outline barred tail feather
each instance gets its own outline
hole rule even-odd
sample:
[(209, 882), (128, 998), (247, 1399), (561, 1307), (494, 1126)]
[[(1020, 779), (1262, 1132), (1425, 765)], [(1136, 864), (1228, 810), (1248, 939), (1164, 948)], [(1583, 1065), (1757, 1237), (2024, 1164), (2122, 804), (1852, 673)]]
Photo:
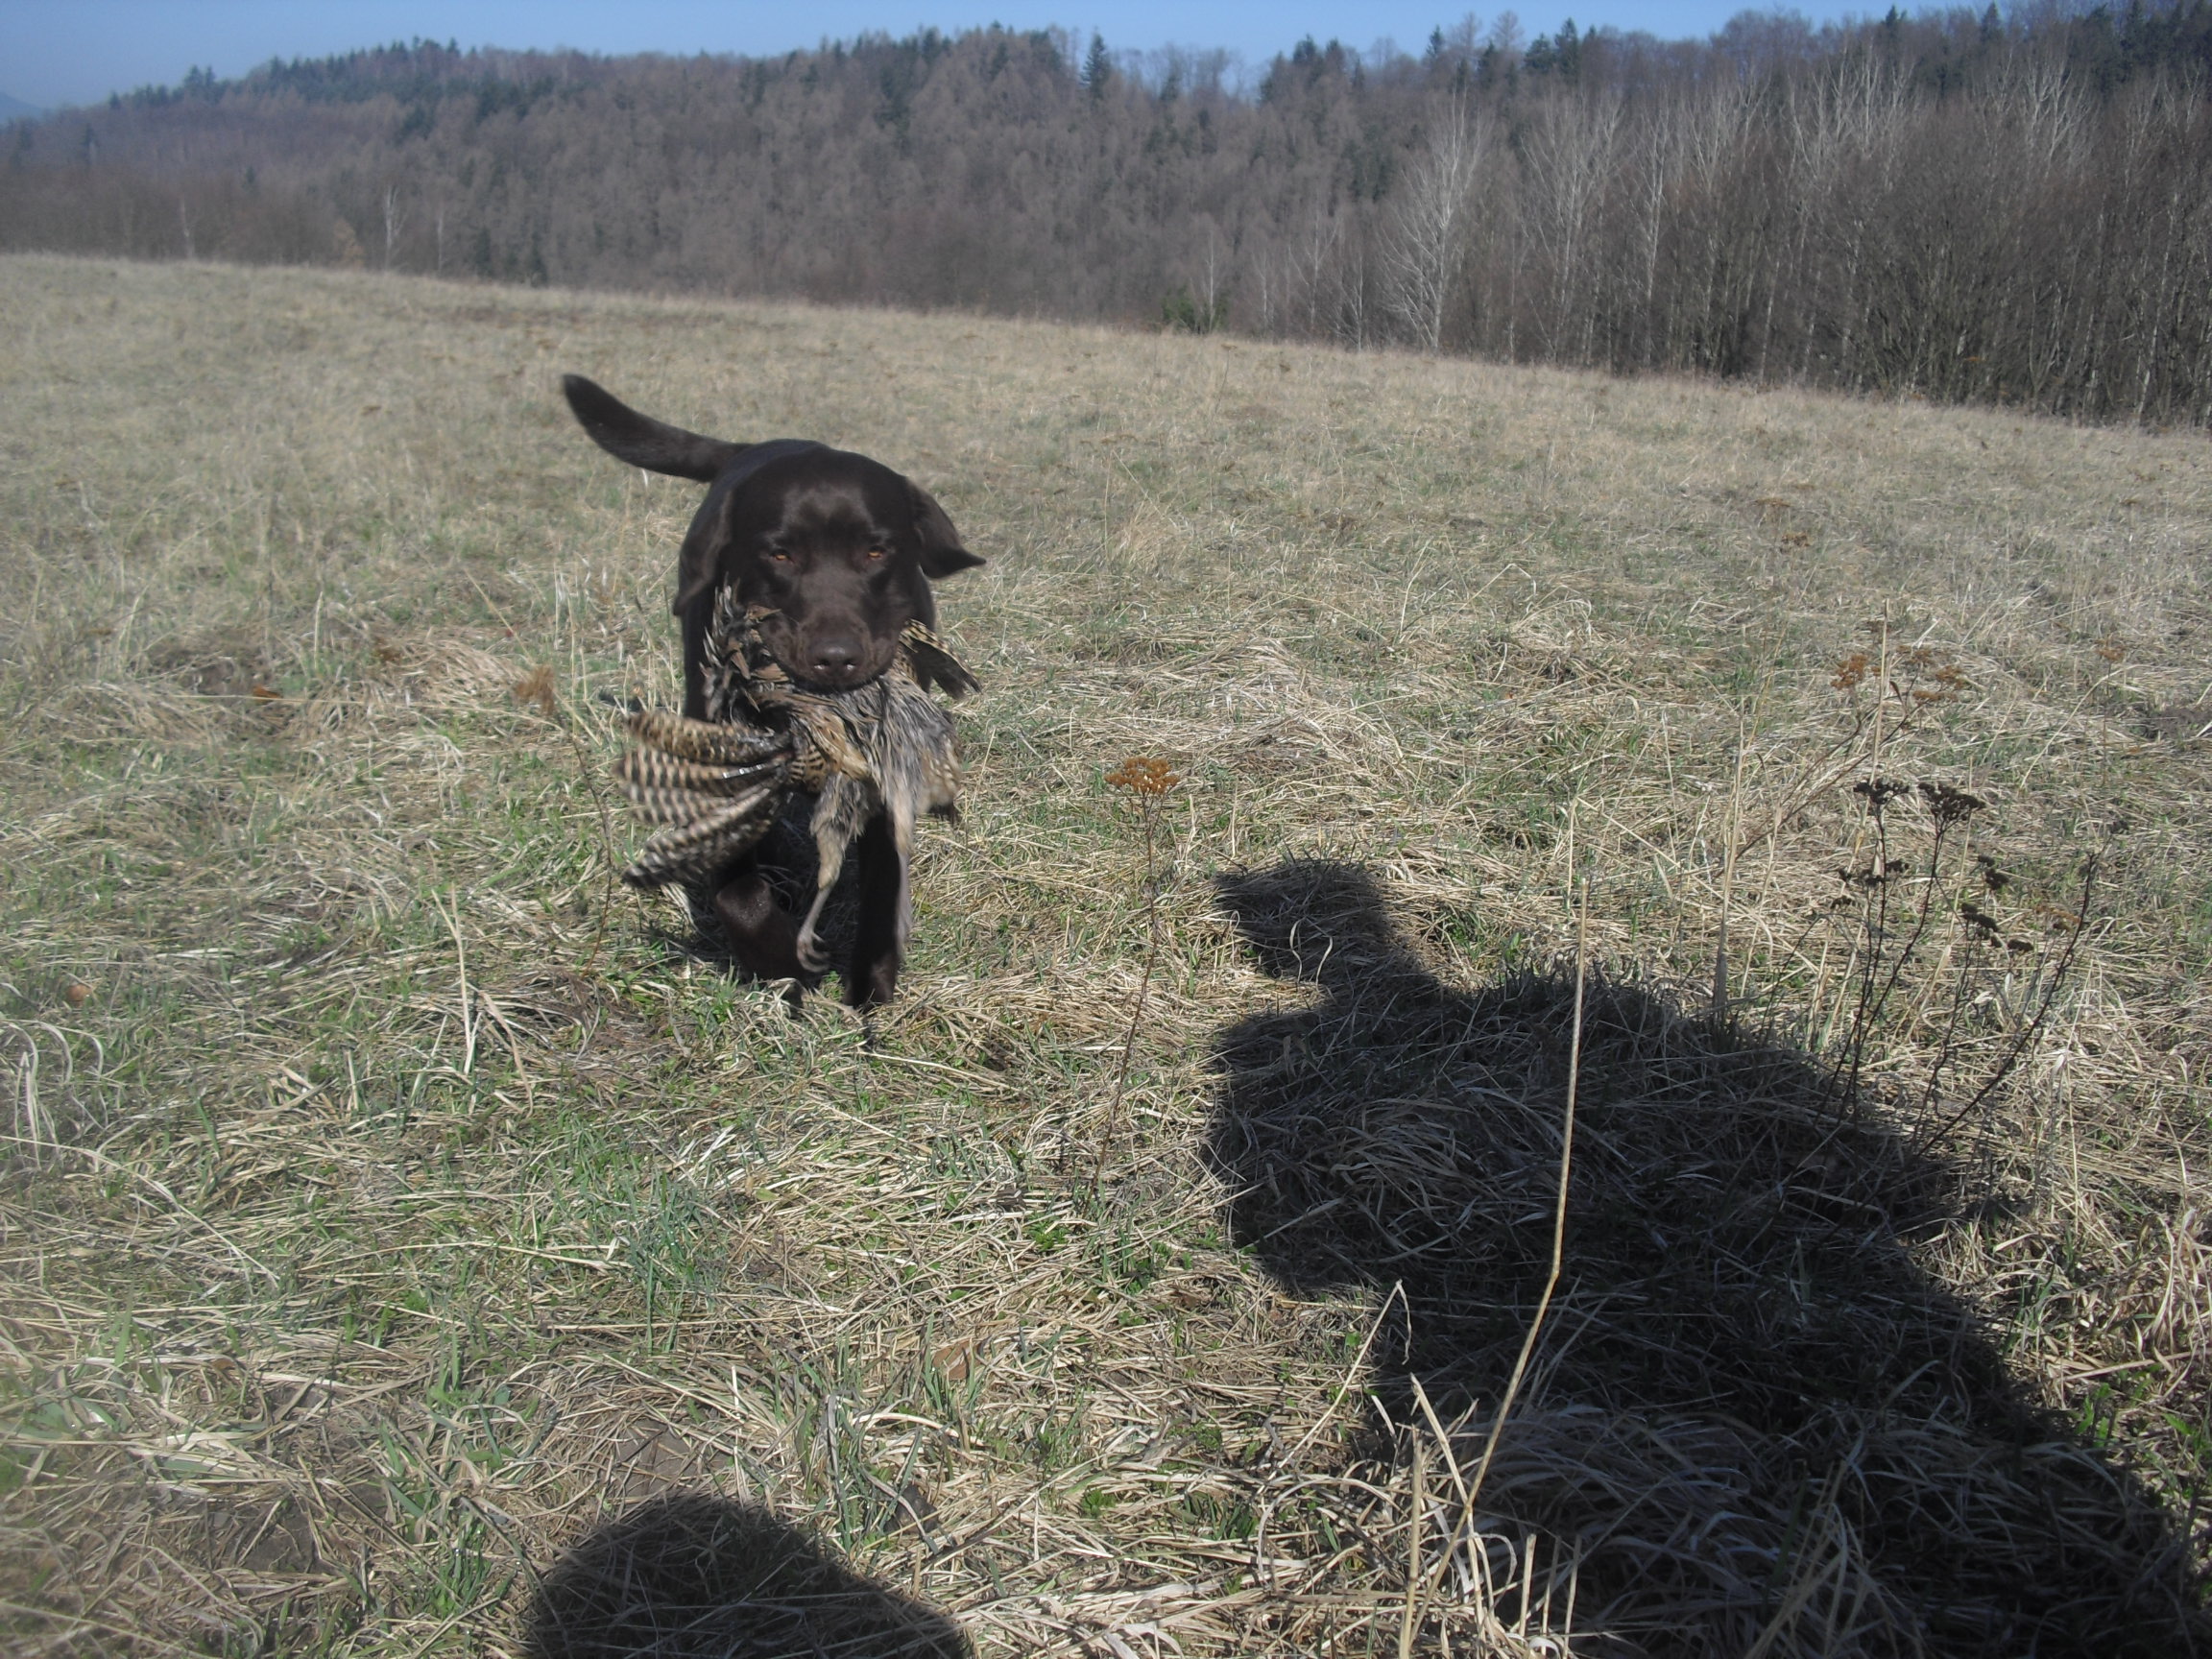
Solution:
[(721, 804), (764, 783), (771, 785), (781, 781), (789, 762), (781, 757), (745, 766), (713, 766), (676, 757), (656, 749), (633, 749), (621, 755), (613, 771), (635, 809), (649, 822), (683, 823), (716, 810)]
[(758, 841), (772, 824), (781, 793), (778, 782), (759, 784), (746, 794), (721, 804), (708, 815), (663, 829), (648, 838), (632, 864), (619, 874), (632, 886), (652, 887), (682, 881), (706, 881)]
[(733, 725), (694, 720), (659, 709), (642, 709), (628, 715), (625, 728), (637, 742), (670, 757), (710, 766), (748, 766), (790, 755), (793, 741), (787, 733), (754, 730)]

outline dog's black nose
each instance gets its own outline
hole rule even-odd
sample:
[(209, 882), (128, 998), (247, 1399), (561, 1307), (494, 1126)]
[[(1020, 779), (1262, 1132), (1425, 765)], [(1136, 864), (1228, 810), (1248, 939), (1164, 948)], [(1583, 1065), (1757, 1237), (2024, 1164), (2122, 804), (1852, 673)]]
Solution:
[(858, 642), (848, 638), (835, 637), (815, 642), (809, 663), (809, 670), (813, 677), (826, 683), (836, 684), (848, 682), (855, 678), (860, 667), (861, 654)]

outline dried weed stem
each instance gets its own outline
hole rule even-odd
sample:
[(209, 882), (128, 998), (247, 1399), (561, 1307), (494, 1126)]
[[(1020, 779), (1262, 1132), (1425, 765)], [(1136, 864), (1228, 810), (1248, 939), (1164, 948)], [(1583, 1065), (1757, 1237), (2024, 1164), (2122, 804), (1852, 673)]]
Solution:
[(1094, 1201), (1102, 1183), (1104, 1170), (1121, 1127), (1128, 1077), (1161, 947), (1157, 841), (1159, 823), (1166, 795), (1182, 781), (1166, 759), (1132, 756), (1105, 777), (1108, 785), (1128, 791), (1137, 803), (1143, 840), (1143, 880), (1146, 950), (1118, 1059), (1113, 1089), (1090, 1183), (1091, 1195)]
[(1582, 880), (1576, 918), (1575, 987), (1567, 1080), (1561, 1120), (1550, 1262), (1538, 1299), (1495, 1413), (1490, 1431), (1468, 1487), (1468, 1526), (1473, 1526), (1474, 1504), (1482, 1489), (1542, 1330), (1562, 1272), (1581, 1057), (1587, 978), (1589, 881)]

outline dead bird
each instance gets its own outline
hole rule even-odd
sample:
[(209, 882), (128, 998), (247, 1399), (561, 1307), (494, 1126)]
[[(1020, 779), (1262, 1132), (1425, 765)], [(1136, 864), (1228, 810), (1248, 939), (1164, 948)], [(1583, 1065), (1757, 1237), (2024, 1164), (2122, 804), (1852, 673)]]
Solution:
[(929, 628), (916, 620), (902, 630), (896, 658), (882, 675), (846, 691), (819, 691), (798, 685), (762, 643), (760, 608), (741, 606), (733, 589), (724, 589), (704, 642), (705, 721), (649, 709), (631, 714), (626, 727), (637, 743), (618, 759), (614, 774), (640, 817), (662, 825), (621, 876), (634, 886), (705, 885), (765, 836), (795, 794), (814, 797), (809, 828), (818, 853), (815, 895), (796, 936), (797, 959), (811, 974), (830, 966), (817, 934), (824, 907), (844, 868), (848, 851), (879, 813), (887, 819), (896, 854), (895, 938), (902, 952), (912, 929), (910, 876), (914, 829), (923, 812), (956, 820), (960, 773), (950, 712), (927, 693), (932, 685), (956, 697), (978, 688), (977, 682)]

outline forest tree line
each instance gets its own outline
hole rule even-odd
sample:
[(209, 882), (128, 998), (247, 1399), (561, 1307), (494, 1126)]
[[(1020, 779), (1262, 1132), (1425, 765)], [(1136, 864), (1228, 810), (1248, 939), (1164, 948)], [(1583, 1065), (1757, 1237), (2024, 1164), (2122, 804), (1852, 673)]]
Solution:
[(2084, 418), (2212, 424), (2212, 0), (2088, 7), (2050, 0), (2034, 9), (1939, 12), (1814, 29), (1792, 13), (1745, 13), (1703, 42), (1574, 28), (1527, 37), (1512, 14), (1438, 29), (1419, 53), (1303, 42), (1241, 83), (1221, 53), (1118, 54), (1054, 31), (876, 36), (771, 59), (467, 52), (424, 41), (147, 90), (11, 126), (0, 180), (0, 248), (333, 265), (600, 288), (767, 296), (1106, 320), (1637, 371), (1671, 371), (2019, 406)]

